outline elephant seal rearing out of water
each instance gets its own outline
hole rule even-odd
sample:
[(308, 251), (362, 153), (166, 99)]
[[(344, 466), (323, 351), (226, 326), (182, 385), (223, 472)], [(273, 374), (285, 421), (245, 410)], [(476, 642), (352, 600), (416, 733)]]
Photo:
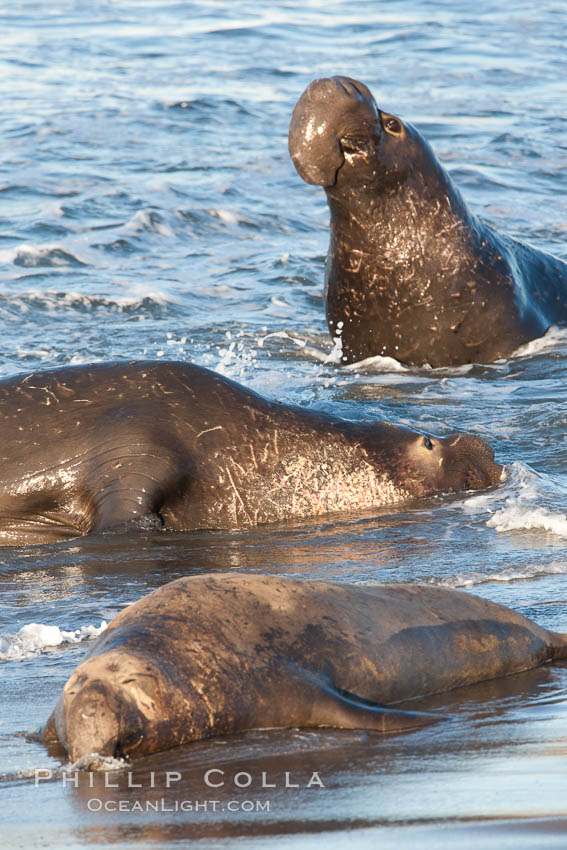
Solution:
[(249, 575), (211, 574), (172, 581), (127, 607), (115, 618), (71, 676), (43, 733), (44, 740), (63, 743), (72, 761), (96, 753), (102, 756), (141, 756), (195, 740), (255, 728), (332, 726), (392, 732), (424, 725), (440, 717), (401, 710), (390, 704), (515, 673), (567, 656), (567, 636), (546, 631), (514, 611), (464, 592), (427, 585), (354, 585)]
[(510, 355), (519, 345), (543, 335), (551, 324), (567, 322), (567, 263), (501, 234), (473, 215), (427, 142), (413, 126), (379, 109), (366, 85), (346, 77), (316, 79), (307, 88), (294, 109), (289, 132), (289, 150), (301, 178), (325, 188), (331, 215), (331, 234), (326, 273), (326, 312), (331, 335), (341, 335), (343, 362), (353, 362), (375, 355), (387, 355), (407, 364), (437, 366), (487, 362)]
[(46, 542), (116, 527), (151, 516), (167, 529), (230, 528), (338, 511), (370, 508), (430, 494), (485, 487), (500, 480), (502, 469), (493, 459), (492, 450), (481, 438), (465, 435), (437, 440), (381, 422), (357, 423), (268, 400), (223, 377), (199, 366), (172, 362), (143, 362), (82, 366), (45, 371), (0, 381), (0, 414), (2, 425), (0, 452), (0, 545)]

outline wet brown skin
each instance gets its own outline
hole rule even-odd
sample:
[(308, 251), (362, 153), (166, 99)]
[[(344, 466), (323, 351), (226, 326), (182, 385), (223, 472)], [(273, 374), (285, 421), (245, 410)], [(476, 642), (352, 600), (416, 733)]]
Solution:
[(345, 510), (370, 508), (430, 494), (480, 488), (499, 482), (503, 469), (494, 461), (491, 449), (481, 438), (465, 435), (434, 439), (381, 422), (355, 423), (268, 400), (223, 377), (198, 366), (173, 362), (143, 362), (73, 367), (34, 373), (0, 382), (0, 414), (2, 418), (2, 442), (0, 454), (0, 545), (41, 543), (99, 531), (150, 518), (167, 529), (231, 528)]
[(314, 80), (302, 95), (292, 114), (288, 149), (302, 179), (325, 188), (331, 215), (331, 235), (326, 270), (326, 309), (330, 334), (342, 336), (344, 363), (384, 354), (408, 364), (437, 366), (487, 362), (510, 355), (518, 346), (544, 334), (551, 324), (567, 322), (567, 263), (501, 234), (473, 215), (425, 139), (412, 125), (378, 108), (367, 86), (344, 76)]
[[(546, 631), (512, 610), (467, 593), (428, 585), (353, 585), (259, 576), (212, 574), (176, 580), (145, 596), (116, 617), (71, 676), (42, 734), (46, 742), (60, 741), (73, 761), (91, 754), (137, 757), (203, 738), (257, 728), (334, 726), (391, 732), (414, 728), (439, 720), (439, 716), (383, 706), (515, 673), (567, 656), (567, 636)], [(86, 768), (97, 762), (87, 758)]]

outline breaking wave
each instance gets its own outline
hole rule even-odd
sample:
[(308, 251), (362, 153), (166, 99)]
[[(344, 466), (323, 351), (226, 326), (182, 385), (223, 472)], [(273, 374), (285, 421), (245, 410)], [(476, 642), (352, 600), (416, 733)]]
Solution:
[(58, 626), (33, 623), (23, 626), (17, 633), (0, 635), (0, 661), (15, 661), (27, 659), (41, 654), (51, 649), (68, 644), (75, 644), (98, 637), (107, 627), (107, 623), (104, 619), (99, 626), (87, 625), (71, 631), (61, 630)]

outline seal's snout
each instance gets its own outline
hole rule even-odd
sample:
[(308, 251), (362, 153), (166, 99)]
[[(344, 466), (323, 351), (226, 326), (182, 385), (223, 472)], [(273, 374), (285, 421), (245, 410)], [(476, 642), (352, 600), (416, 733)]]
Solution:
[[(343, 76), (336, 76), (329, 79), (332, 84), (339, 89), (350, 98), (355, 98), (359, 103), (366, 102), (375, 107), (373, 96), (365, 84), (351, 78)], [(375, 115), (377, 113), (375, 108)]]
[(480, 436), (472, 434), (455, 434), (448, 438), (449, 445), (456, 448), (464, 452), (469, 452), (473, 454), (479, 454), (492, 460), (494, 459), (494, 453), (490, 444)]
[(102, 756), (119, 757), (124, 754), (124, 744), (122, 730), (128, 729), (128, 738), (141, 737), (143, 729), (142, 716), (138, 709), (127, 701), (113, 686), (101, 680), (84, 679), (83, 682), (71, 679), (64, 690), (63, 695), (62, 715), (58, 723), (58, 735), (73, 762), (88, 754), (96, 753)]
[(330, 78), (320, 78), (313, 81), (302, 94), (293, 111), (289, 132), (289, 152), (299, 174), (308, 183), (329, 187), (335, 184), (338, 171), (344, 163), (344, 153), (339, 140), (344, 135), (374, 126), (378, 119), (378, 111), (371, 93), (364, 84), (347, 77), (338, 76)]
[(63, 742), (73, 761), (89, 753), (96, 753), (103, 756), (112, 756), (116, 755), (119, 729), (116, 707), (116, 701), (106, 685), (99, 681), (91, 681), (75, 688), (65, 688), (63, 695), (64, 738)]
[(477, 435), (465, 434), (459, 434), (446, 439), (452, 462), (448, 466), (462, 469), (464, 476), (464, 485), (466, 489), (476, 489), (498, 483), (502, 480), (503, 467), (494, 460), (494, 452), (489, 443)]
[(344, 160), (343, 153), (334, 132), (334, 102), (336, 86), (332, 80), (323, 77), (311, 83), (300, 98), (293, 111), (289, 131), (288, 145), (291, 158), (302, 179), (309, 183), (328, 187), (334, 185), (337, 172)]

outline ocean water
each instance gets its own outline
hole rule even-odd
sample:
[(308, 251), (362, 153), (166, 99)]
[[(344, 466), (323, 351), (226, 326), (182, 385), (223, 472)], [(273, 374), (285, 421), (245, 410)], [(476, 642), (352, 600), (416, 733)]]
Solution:
[[(558, 665), (428, 700), (455, 718), (451, 723), (392, 738), (332, 730), (260, 732), (185, 747), (78, 782), (63, 781), (60, 762), (29, 736), (47, 718), (66, 679), (91, 641), (122, 607), (170, 579), (211, 570), (233, 570), (346, 581), (427, 582), (465, 589), (513, 607), (547, 627), (567, 632), (567, 330), (554, 328), (504, 362), (458, 369), (410, 369), (380, 357), (341, 369), (325, 325), (321, 283), (329, 230), (324, 191), (301, 182), (286, 152), (290, 111), (310, 79), (344, 73), (368, 83), (380, 106), (413, 122), (427, 136), (475, 211), (509, 234), (567, 258), (567, 56), (564, 45), (567, 10), (561, 0), (520, 1), (511, 6), (480, 0), (474, 7), (448, 0), (220, 2), (22, 0), (0, 5), (0, 328), (0, 378), (30, 369), (138, 357), (179, 359), (205, 365), (272, 397), (355, 419), (377, 417), (440, 435), (459, 429), (489, 438), (508, 479), (490, 492), (435, 499), (389, 509), (235, 532), (105, 534), (54, 545), (0, 550), (0, 818), (5, 847), (168, 847), (191, 842), (204, 847), (360, 847), (564, 848), (567, 842), (567, 666)], [(209, 768), (224, 770), (224, 785), (212, 789), (203, 778)], [(250, 775), (249, 786), (234, 784), (238, 772)], [(316, 771), (325, 787), (306, 785)]]

